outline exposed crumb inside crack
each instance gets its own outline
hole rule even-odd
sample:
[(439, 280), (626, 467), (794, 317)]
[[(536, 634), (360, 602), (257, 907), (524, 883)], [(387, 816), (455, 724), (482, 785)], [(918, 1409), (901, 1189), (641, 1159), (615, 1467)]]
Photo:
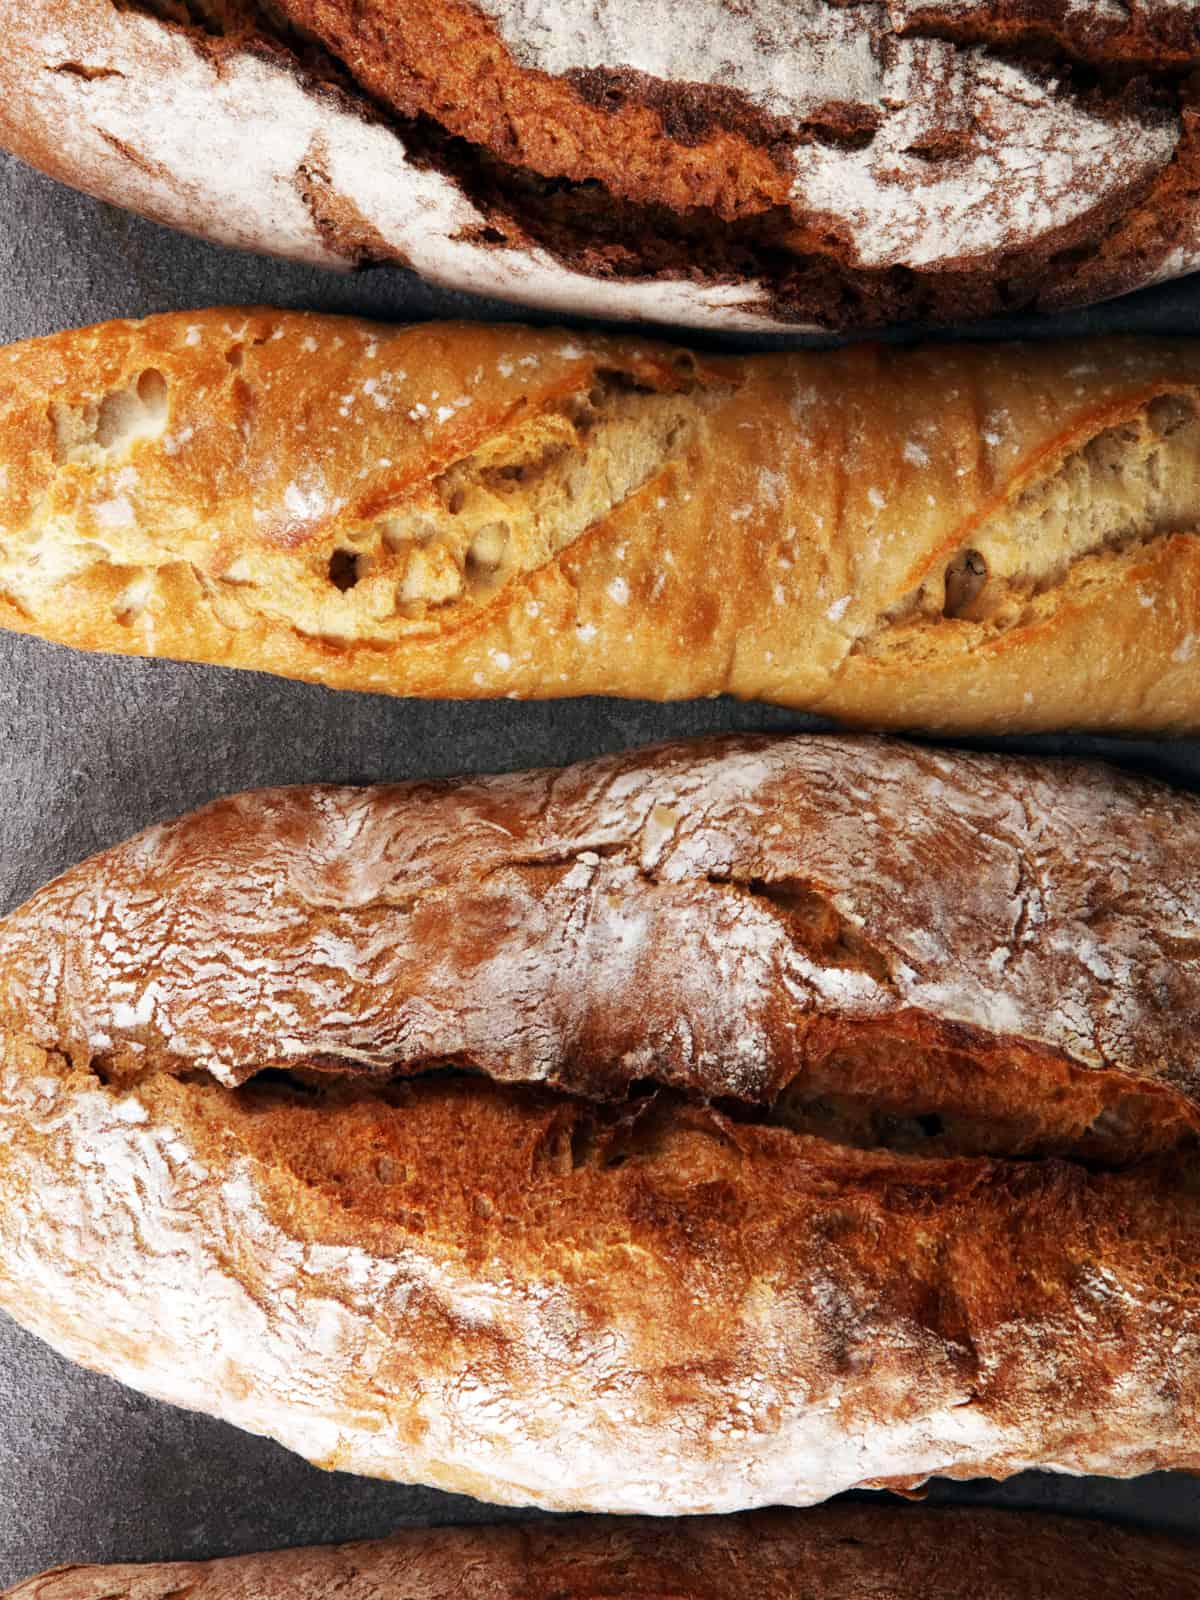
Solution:
[(838, 1076), (829, 1074), (824, 1093), (810, 1079), (789, 1087), (772, 1108), (771, 1123), (839, 1145), (930, 1158), (987, 1156), (1026, 1159), (1057, 1157), (1108, 1167), (1122, 1166), (1159, 1151), (1195, 1142), (1196, 1132), (1179, 1124), (1171, 1097), (1115, 1089), (1075, 1102), (1060, 1098), (1040, 1108), (1021, 1101), (1016, 1075), (1008, 1087), (1017, 1091), (1017, 1104), (1007, 1108), (1001, 1094), (957, 1098), (927, 1088), (925, 1094), (904, 1093), (902, 1082), (891, 1096), (837, 1091)]
[(377, 516), (341, 531), (354, 546), (367, 584), (361, 600), (366, 607), (380, 590), (389, 590), (401, 615), (416, 620), (448, 606), (485, 602), (515, 576), (545, 565), (656, 475), (691, 443), (704, 405), (694, 393), (658, 393), (633, 386), (621, 373), (602, 373), (588, 393), (574, 396), (511, 428), (441, 474), (417, 494), (382, 509)]
[(881, 655), (913, 649), (946, 624), (968, 624), (971, 638), (985, 638), (1032, 621), (1037, 615), (1039, 600), (1066, 585), (1086, 562), (1117, 565), (1156, 539), (1200, 532), (1200, 419), (1195, 402), (1181, 394), (1159, 396), (1127, 421), (1104, 430), (1072, 453), (1050, 474), (1015, 492), (995, 514), (971, 530), (970, 541), (945, 567), (884, 618), (878, 630), (856, 642), (855, 653)]
[(110, 392), (81, 406), (52, 402), (48, 411), (54, 430), (55, 458), (58, 464), (106, 465), (115, 458), (123, 456), (139, 441), (159, 439), (166, 428), (169, 401), (168, 382), (164, 374), (156, 368), (147, 368), (130, 385)]
[[(156, 525), (150, 541), (139, 524), (135, 502), (138, 444), (159, 439), (168, 454), (169, 384), (161, 370), (147, 368), (128, 385), (80, 404), (51, 404), (54, 462), (65, 472), (96, 472), (89, 536), (74, 541), (68, 556), (56, 555), (61, 539), (52, 515), (30, 526), (23, 549), (24, 566), (9, 582), (15, 602), (34, 604), (61, 579), (92, 569), (115, 571), (144, 598), (137, 606), (118, 605), (122, 624), (144, 611), (155, 590), (157, 568), (186, 563), (219, 621), (234, 631), (268, 615), (314, 637), (385, 642), (440, 628), (491, 600), (511, 581), (548, 564), (692, 447), (711, 401), (683, 355), (665, 393), (643, 386), (616, 369), (598, 372), (587, 391), (570, 394), (499, 426), (486, 442), (431, 478), (393, 491), (376, 483), (358, 505), (331, 504), (323, 490), (293, 483), (266, 534), (256, 522), (255, 536), (224, 570), (212, 570), (213, 530), (201, 521)], [(251, 405), (244, 343), (237, 340), (226, 353), (236, 401), (240, 387)], [(299, 537), (272, 536), (295, 516)]]
[(738, 890), (769, 902), (787, 926), (795, 944), (823, 968), (838, 968), (863, 972), (885, 987), (892, 983), (891, 965), (886, 954), (873, 946), (863, 933), (838, 912), (829, 895), (801, 882), (783, 879), (772, 880), (752, 879), (735, 885)]
[(498, 1083), (466, 1061), (430, 1060), (393, 1075), (332, 1058), (313, 1058), (286, 1066), (267, 1066), (234, 1090), (219, 1084), (206, 1069), (162, 1070), (143, 1060), (136, 1069), (104, 1056), (91, 1057), (85, 1067), (100, 1083), (120, 1093), (157, 1076), (213, 1094), (251, 1116), (297, 1108), (328, 1113), (331, 1129), (346, 1106), (408, 1107), (432, 1086), (448, 1081), (485, 1096), (500, 1095), (561, 1111), (565, 1153), (554, 1159), (567, 1169), (594, 1160), (610, 1165), (614, 1141), (620, 1142), (621, 1161), (632, 1158), (640, 1146), (631, 1131), (655, 1126), (679, 1112), (710, 1114), (723, 1124), (808, 1137), (845, 1150), (888, 1152), (915, 1159), (991, 1158), (1022, 1161), (1055, 1158), (1114, 1168), (1196, 1143), (1200, 1133), (1185, 1103), (1170, 1091), (1143, 1090), (1114, 1074), (1080, 1071), (1048, 1060), (1039, 1071), (1019, 1062), (1003, 1067), (971, 1056), (968, 1050), (925, 1048), (889, 1031), (859, 1026), (837, 1048), (814, 1050), (813, 1062), (768, 1105), (688, 1094), (648, 1076), (629, 1083), (623, 1095), (595, 1098), (540, 1084)]
[(490, 600), (514, 579), (543, 567), (652, 480), (692, 445), (709, 401), (704, 393), (689, 383), (665, 394), (637, 385), (619, 371), (599, 372), (588, 392), (572, 394), (527, 417), (521, 417), (435, 477), (364, 509), (346, 511), (306, 550), (287, 561), (272, 547), (247, 551), (219, 581), (205, 574), (204, 586), (212, 604), (229, 627), (243, 626), (263, 611), (283, 617), (303, 631), (333, 638), (385, 640), (444, 623)]
[[(990, 1032), (897, 1002), (896, 953), (853, 918), (842, 914), (828, 885), (798, 877), (698, 875), (681, 885), (641, 863), (639, 834), (508, 857), (497, 869), (530, 877), (549, 892), (581, 861), (610, 863), (622, 883), (635, 873), (640, 914), (653, 919), (656, 899), (714, 926), (755, 925), (780, 956), (779, 973), (808, 973), (815, 987), (852, 983), (871, 994), (879, 1005), (852, 1017), (836, 1003), (783, 1006), (759, 1037), (764, 1055), (750, 1075), (721, 1072), (715, 1062), (698, 1075), (649, 1027), (620, 1028), (581, 1009), (559, 1051), (534, 1063), (463, 1044), (449, 1051), (429, 1043), (420, 1052), (406, 1045), (385, 990), (371, 1004), (387, 1027), (387, 1047), (337, 1047), (337, 1034), (325, 1033), (323, 1048), (297, 1034), (283, 1046), (252, 1029), (231, 1056), (212, 1045), (179, 1049), (151, 1018), (134, 1013), (107, 1029), (99, 1052), (79, 1039), (72, 1052), (74, 1065), (119, 1091), (153, 1080), (176, 1079), (253, 1106), (281, 1101), (334, 1108), (348, 1100), (394, 1101), (413, 1085), (441, 1078), (470, 1079), (484, 1091), (531, 1096), (607, 1124), (649, 1100), (709, 1109), (732, 1123), (813, 1137), (849, 1149), (890, 1151), (913, 1157), (1061, 1158), (1118, 1167), (1198, 1140), (1200, 1109), (1164, 1075), (1141, 1079), (1136, 1069), (1082, 1065), (1034, 1038)], [(403, 901), (388, 901), (387, 918), (422, 914), (420, 889)], [(695, 1002), (681, 997), (678, 1024), (690, 1036)], [(428, 889), (439, 918), (453, 915), (437, 887)], [(486, 899), (490, 873), (474, 880), (479, 899)], [(221, 1016), (228, 1007), (222, 992), (207, 998)], [(476, 897), (466, 884), (459, 905)]]

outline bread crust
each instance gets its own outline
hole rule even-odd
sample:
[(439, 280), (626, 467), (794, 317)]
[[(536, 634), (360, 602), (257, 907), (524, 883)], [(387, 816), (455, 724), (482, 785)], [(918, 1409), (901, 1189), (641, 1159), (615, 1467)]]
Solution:
[(347, 1600), (376, 1600), (381, 1594), (424, 1600), (546, 1600), (566, 1594), (597, 1600), (737, 1600), (748, 1592), (757, 1600), (1015, 1600), (1189, 1600), (1197, 1594), (1194, 1545), (1077, 1519), (984, 1511), (904, 1511), (845, 1504), (805, 1515), (772, 1513), (671, 1523), (624, 1520), (408, 1530), (385, 1540), (334, 1547), (298, 1549), (207, 1562), (59, 1568), (9, 1590), (5, 1600), (169, 1600), (183, 1593), (197, 1600), (317, 1600), (335, 1593)]
[[(601, 1030), (583, 1005), (554, 1074), (518, 1038), (511, 1084), (497, 1060), (447, 1052), (458, 1072), (383, 1077), (362, 1044), (363, 996), (386, 1022), (480, 1007), (499, 1033), (513, 1011), (552, 1036), (559, 1017), (542, 969), (562, 962), (552, 923), (565, 916), (603, 966), (619, 941), (602, 903), (619, 893), (624, 814), (647, 847), (678, 811), (660, 882), (708, 887), (651, 935), (656, 977), (606, 994), (610, 1030), (638, 988), (648, 1037), (667, 1003), (700, 1040), (710, 1020), (685, 980), (693, 933), (725, 974), (730, 1015), (755, 1033), (754, 989), (789, 979), (752, 966), (758, 919), (797, 917), (808, 879), (771, 850), (786, 817), (813, 858), (845, 858), (849, 818), (942, 878), (939, 915), (913, 914), (936, 942), (955, 920), (986, 922), (997, 886), (968, 842), (982, 833), (1044, 852), (1017, 927), (1059, 981), (1049, 1002), (1080, 1018), (1079, 975), (1091, 969), (1129, 1036), (1112, 1110), (1146, 1084), (1172, 1027), (1194, 1035), (1195, 904), (1182, 861), (1194, 861), (1195, 804), (1114, 775), (837, 741), (753, 740), (679, 749), (451, 790), (289, 791), (211, 808), (69, 873), (5, 924), (0, 949), (0, 1306), (70, 1356), (157, 1396), (268, 1434), (323, 1465), (554, 1509), (697, 1513), (818, 1500), (852, 1486), (914, 1486), (932, 1474), (1001, 1476), (1030, 1467), (1121, 1475), (1198, 1465), (1200, 1303), (1191, 1271), (1200, 1239), (1191, 1093), (1170, 1082), (1178, 1144), (1146, 1158), (1137, 1138), (1089, 1154), (1086, 1132), (1044, 1160), (1016, 1157), (995, 1100), (999, 1155), (947, 1123), (923, 1150), (813, 1130), (760, 1088), (729, 1099), (727, 1042), (674, 1073), (669, 1052), (621, 1065), (670, 1083), (573, 1076), (572, 1041), (586, 1067)], [(486, 886), (505, 887), (501, 860), (554, 863), (585, 823), (589, 855), (613, 869), (572, 886), (575, 907), (545, 894), (542, 944), (512, 953), (518, 975), (501, 996), (462, 980), (497, 933)], [(795, 919), (796, 971), (842, 995), (862, 982), (857, 956), (904, 933), (858, 922), (875, 861), (833, 899), (844, 920), (822, 955), (803, 946), (820, 916)], [(974, 1081), (994, 1070), (1017, 1110), (1075, 1093), (1011, 1033), (959, 1066)], [(888, 1100), (889, 1056), (857, 1058), (849, 1036), (836, 1055), (849, 1084), (886, 1109), (921, 1108), (910, 1083)], [(785, 896), (724, 922), (712, 902), (747, 869)], [(218, 1059), (235, 1026), (282, 1041), (251, 1078)], [(413, 976), (391, 986), (370, 972), (426, 916)], [(317, 1033), (344, 1001), (359, 1054)], [(1024, 997), (1016, 976), (989, 1009), (1008, 1028)], [(1148, 895), (1160, 965), (1134, 941)], [(191, 1015), (176, 1002), (185, 968), (197, 1003)], [(979, 976), (961, 938), (962, 986)], [(912, 875), (903, 885), (917, 904), (931, 885)], [(246, 856), (261, 853), (264, 877), (246, 876)], [(1077, 947), (1067, 975), (1051, 954)], [(410, 1067), (445, 1051), (444, 1033)], [(1092, 889), (1071, 887), (1085, 860)]]
[(1121, 9), (1064, 7), (1060, 0), (867, 0), (852, 10), (821, 0), (759, 0), (751, 7), (696, 0), (689, 30), (661, 29), (642, 0), (571, 3), (361, 0), (135, 0), (2, 0), (0, 19), (9, 46), (0, 65), (0, 138), (18, 154), (78, 187), (210, 237), (331, 265), (400, 260), (442, 283), (577, 312), (724, 327), (869, 326), (904, 319), (960, 320), (1023, 306), (1077, 304), (1190, 270), (1200, 257), (1195, 191), (1200, 158), (1191, 70), (1200, 58), (1194, 10), (1184, 1)]
[(899, 1114), (955, 1116), (954, 1151), (983, 1137), (990, 1153), (1067, 1153), (1123, 1160), (1191, 1140), (1200, 1124), (1200, 1058), (1197, 1053), (1200, 806), (1194, 797), (1097, 767), (940, 752), (875, 739), (737, 737), (677, 744), (514, 776), (366, 788), (295, 788), (233, 796), (106, 852), (58, 878), (0, 924), (0, 1024), (113, 1080), (201, 1071), (234, 1090), (266, 1069), (310, 1069), (387, 1081), (449, 1064), (598, 1100), (621, 1100), (642, 1080), (748, 1107), (772, 1107), (784, 1096), (864, 1096)]
[(407, 329), (270, 311), (217, 311), (114, 324), (13, 346), (0, 357), (0, 623), (78, 647), (253, 667), (344, 688), (432, 696), (615, 694), (667, 700), (729, 691), (868, 725), (997, 732), (1064, 728), (1183, 733), (1200, 728), (1200, 355), (1190, 343), (1114, 340), (1067, 345), (848, 350), (742, 358), (693, 356), (652, 342), (448, 323)]

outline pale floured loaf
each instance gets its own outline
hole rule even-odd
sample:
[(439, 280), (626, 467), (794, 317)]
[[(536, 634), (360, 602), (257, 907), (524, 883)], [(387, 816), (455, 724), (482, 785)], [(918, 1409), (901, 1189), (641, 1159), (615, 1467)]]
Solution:
[(551, 696), (597, 693), (667, 699), (732, 692), (869, 725), (975, 731), (1098, 729), (1183, 732), (1200, 728), (1200, 345), (1141, 340), (703, 358), (646, 340), (444, 323), (407, 329), (272, 311), (218, 311), (107, 325), (0, 350), (0, 623), (76, 646), (253, 667), (341, 687), (423, 696)]
[(682, 745), (513, 777), (368, 789), (295, 789), (232, 797), (69, 871), (0, 925), (0, 1305), (68, 1355), (163, 1398), (268, 1434), (323, 1465), (552, 1508), (677, 1513), (816, 1501), (854, 1485), (912, 1487), (933, 1474), (1003, 1476), (1027, 1467), (1121, 1475), (1200, 1465), (1198, 1078), (1200, 802), (1101, 768), (945, 753), (876, 740), (754, 738)]
[(985, 1511), (914, 1512), (844, 1504), (818, 1513), (772, 1513), (671, 1523), (623, 1519), (409, 1530), (386, 1540), (333, 1547), (298, 1549), (205, 1562), (59, 1568), (9, 1590), (6, 1600), (568, 1600), (949, 1600), (1193, 1600), (1200, 1591), (1196, 1545), (1083, 1520)]
[(331, 265), (402, 261), (438, 282), (572, 311), (724, 327), (867, 326), (900, 319), (942, 320), (1091, 301), (1192, 269), (1200, 260), (1196, 68), (1200, 63), (1200, 29), (1193, 0), (1069, 4), (1059, 0), (689, 0), (685, 15), (644, 0), (26, 0), (0, 0), (0, 141), (38, 166), (88, 191), (211, 238)]

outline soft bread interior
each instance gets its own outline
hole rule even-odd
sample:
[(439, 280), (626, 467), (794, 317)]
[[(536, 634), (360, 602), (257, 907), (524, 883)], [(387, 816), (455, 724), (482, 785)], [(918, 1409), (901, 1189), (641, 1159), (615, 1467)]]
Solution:
[(292, 1174), (364, 1219), (420, 1221), (426, 1205), (441, 1192), (446, 1176), (459, 1183), (467, 1150), (480, 1221), (505, 1226), (505, 1186), (512, 1192), (512, 1211), (539, 1210), (539, 1196), (579, 1175), (591, 1182), (616, 1169), (641, 1167), (676, 1184), (719, 1180), (745, 1162), (783, 1157), (816, 1183), (838, 1181), (839, 1174), (872, 1173), (893, 1184), (943, 1183), (953, 1170), (954, 1182), (967, 1185), (989, 1165), (975, 1148), (960, 1152), (952, 1135), (931, 1138), (921, 1147), (906, 1139), (844, 1140), (837, 1125), (797, 1126), (769, 1117), (749, 1118), (730, 1107), (698, 1105), (671, 1091), (643, 1093), (621, 1105), (599, 1104), (526, 1086), (501, 1085), (477, 1076), (449, 1073), (375, 1087), (349, 1082), (317, 1084), (271, 1073), (234, 1092), (210, 1082), (179, 1086), (204, 1119), (269, 1169)]
[[(770, 1105), (690, 1096), (649, 1077), (630, 1084), (624, 1096), (601, 1099), (522, 1084), (493, 1085), (520, 1100), (558, 1106), (572, 1129), (572, 1148), (610, 1138), (632, 1118), (639, 1126), (653, 1107), (707, 1109), (733, 1126), (768, 1128), (847, 1150), (887, 1152), (914, 1159), (991, 1157), (1014, 1160), (1062, 1159), (1115, 1168), (1196, 1143), (1200, 1130), (1190, 1105), (1172, 1091), (1137, 1087), (1116, 1073), (1084, 1072), (1050, 1058), (1036, 1064), (1009, 1060), (985, 1066), (968, 1051), (917, 1047), (884, 1031), (862, 1030), (859, 1037), (834, 1050), (811, 1071), (797, 1076)], [(316, 1109), (376, 1098), (382, 1103), (404, 1103), (407, 1090), (428, 1082), (463, 1081), (485, 1087), (493, 1080), (465, 1065), (443, 1065), (393, 1078), (356, 1072), (348, 1063), (325, 1063), (266, 1069), (230, 1093), (252, 1107), (284, 1103)], [(97, 1075), (118, 1085), (124, 1077), (95, 1062)], [(196, 1083), (213, 1082), (206, 1073), (183, 1074)]]
[(337, 587), (357, 591), (347, 604), (365, 606), (374, 617), (391, 610), (409, 619), (423, 619), (451, 607), (483, 603), (515, 576), (544, 566), (590, 527), (603, 519), (686, 448), (694, 438), (700, 411), (693, 395), (655, 393), (635, 386), (618, 373), (602, 373), (587, 393), (571, 395), (562, 404), (516, 426), (438, 476), (415, 495), (382, 509), (378, 515), (344, 530), (344, 542), (330, 559), (343, 567)]
[(159, 1060), (141, 1046), (109, 1054), (59, 1050), (60, 1060), (117, 1093), (161, 1079), (175, 1079), (255, 1115), (264, 1108), (301, 1107), (313, 1117), (328, 1115), (331, 1138), (346, 1105), (407, 1106), (430, 1085), (460, 1084), (466, 1093), (499, 1093), (521, 1106), (557, 1108), (569, 1133), (570, 1160), (599, 1141), (607, 1148), (623, 1129), (661, 1126), (678, 1113), (711, 1113), (723, 1126), (767, 1129), (847, 1152), (885, 1152), (911, 1160), (985, 1157), (1021, 1161), (1056, 1159), (1115, 1169), (1198, 1143), (1200, 1115), (1185, 1093), (1114, 1071), (1080, 1069), (1054, 1055), (963, 1035), (955, 1042), (932, 1039), (901, 1021), (849, 1024), (835, 1020), (814, 1027), (809, 1060), (769, 1103), (699, 1095), (650, 1075), (589, 1094), (520, 1081), (497, 1081), (468, 1060), (409, 1062), (397, 1073), (330, 1056), (269, 1060), (234, 1089), (220, 1083), (207, 1070)]
[[(836, 1145), (928, 1157), (993, 1156), (1027, 1159), (1051, 1156), (1116, 1167), (1196, 1140), (1197, 1128), (1173, 1094), (1133, 1089), (1108, 1074), (1097, 1079), (1065, 1069), (1030, 1080), (1027, 1074), (1004, 1074), (999, 1081), (971, 1082), (977, 1071), (966, 1053), (930, 1051), (921, 1064), (920, 1087), (899, 1077), (878, 1094), (847, 1088), (856, 1082), (854, 1072), (792, 1083), (771, 1109), (771, 1123)], [(867, 1048), (879, 1062), (894, 1054), (896, 1045), (882, 1038)], [(937, 1086), (935, 1076), (943, 1067), (954, 1082)]]
[(1193, 397), (1169, 392), (1155, 398), (1120, 424), (1103, 429), (1050, 470), (1016, 486), (1000, 507), (972, 529), (960, 549), (855, 645), (855, 652), (880, 657), (942, 650), (954, 639), (967, 648), (1035, 620), (1060, 601), (1065, 590), (1110, 578), (1136, 562), (1146, 543), (1178, 533), (1195, 534), (1200, 528), (1200, 415)]

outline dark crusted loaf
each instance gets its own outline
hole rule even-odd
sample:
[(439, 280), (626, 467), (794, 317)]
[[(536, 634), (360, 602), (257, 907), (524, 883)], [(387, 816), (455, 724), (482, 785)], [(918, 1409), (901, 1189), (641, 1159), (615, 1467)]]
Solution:
[(404, 259), (436, 280), (564, 309), (723, 326), (865, 326), (905, 318), (957, 318), (1102, 298), (1192, 268), (1200, 257), (1200, 135), (1192, 71), (1200, 62), (1200, 23), (1192, 0), (1067, 4), (1065, 0), (752, 0), (691, 0), (682, 27), (642, 0), (187, 0), (0, 0), (0, 139), (29, 160), (90, 191), (209, 236), (334, 264)]

